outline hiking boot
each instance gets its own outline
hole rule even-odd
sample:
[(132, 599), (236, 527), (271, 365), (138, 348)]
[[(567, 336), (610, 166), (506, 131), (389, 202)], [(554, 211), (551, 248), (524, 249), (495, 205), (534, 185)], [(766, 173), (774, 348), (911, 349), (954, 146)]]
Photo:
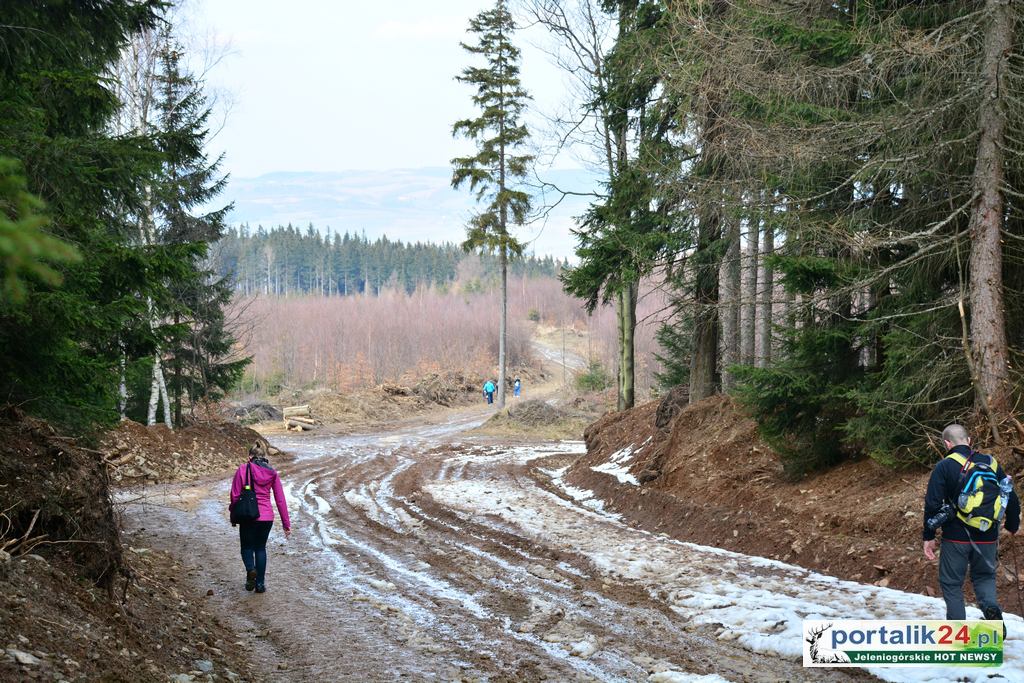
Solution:
[(255, 587), (255, 592), (258, 593), (265, 593), (266, 589), (264, 584), (257, 584)]
[(246, 578), (245, 589), (248, 591), (253, 591), (256, 586), (256, 580), (257, 572), (254, 570), (246, 572)]
[(1006, 626), (1001, 610), (995, 606), (988, 606), (982, 609), (985, 620), (1003, 621), (1003, 639), (1006, 640), (1007, 631)]

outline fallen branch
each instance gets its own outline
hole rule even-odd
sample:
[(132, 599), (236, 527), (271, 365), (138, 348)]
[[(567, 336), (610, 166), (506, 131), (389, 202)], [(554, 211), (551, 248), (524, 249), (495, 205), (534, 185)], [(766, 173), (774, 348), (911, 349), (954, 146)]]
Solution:
[(113, 453), (104, 457), (102, 461), (106, 464), (111, 465), (116, 467), (124, 464), (136, 456), (132, 453), (128, 453), (118, 457), (112, 457)]
[[(24, 545), (25, 541), (29, 538), (32, 531), (37, 521), (41, 511), (41, 509), (37, 509), (34, 514), (32, 519), (24, 535), (20, 540), (19, 545)], [(25, 554), (23, 550), (21, 554)]]
[(46, 542), (47, 534), (43, 534), (23, 541), (18, 546), (18, 555), (23, 556), (31, 553), (34, 549), (40, 545), (58, 543), (56, 542)]

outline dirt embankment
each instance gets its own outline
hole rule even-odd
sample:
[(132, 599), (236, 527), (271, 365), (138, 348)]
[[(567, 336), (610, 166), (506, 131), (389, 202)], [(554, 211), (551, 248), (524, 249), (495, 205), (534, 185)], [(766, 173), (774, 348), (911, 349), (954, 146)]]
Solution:
[[(778, 456), (759, 438), (754, 422), (743, 414), (729, 397), (717, 396), (687, 407), (685, 390), (676, 390), (664, 399), (604, 417), (586, 430), (588, 452), (567, 471), (568, 482), (590, 489), (630, 521), (678, 539), (781, 560), (838, 577), (937, 596), (937, 568), (924, 559), (921, 549), (922, 502), (929, 474), (923, 468), (899, 473), (867, 459), (847, 463), (796, 482), (785, 480)], [(1014, 550), (1012, 542), (1000, 545), (999, 591), (1003, 606), (1016, 613), (1021, 607), (1014, 573)], [(1003, 465), (1018, 481), (1022, 463), (1007, 457)]]
[(186, 588), (185, 570), (170, 556), (123, 543), (110, 491), (111, 479), (103, 453), (81, 447), (75, 441), (56, 434), (47, 424), (8, 410), (0, 417), (0, 576), (0, 680), (136, 681), (141, 680), (234, 680), (255, 678), (243, 654), (233, 644), (234, 638), (203, 605), (206, 597)]
[(111, 478), (120, 485), (137, 485), (147, 483), (162, 483), (191, 480), (204, 475), (231, 470), (247, 459), (249, 448), (263, 437), (256, 431), (232, 422), (213, 422), (191, 425), (172, 431), (162, 424), (148, 427), (132, 421), (123, 421), (119, 426), (105, 435), (101, 443), (101, 449), (111, 466)]
[(474, 432), (479, 434), (514, 438), (539, 440), (580, 439), (587, 425), (591, 423), (599, 413), (601, 402), (593, 396), (584, 397), (580, 396), (564, 404), (534, 399), (522, 400), (510, 399), (508, 407), (496, 413)]

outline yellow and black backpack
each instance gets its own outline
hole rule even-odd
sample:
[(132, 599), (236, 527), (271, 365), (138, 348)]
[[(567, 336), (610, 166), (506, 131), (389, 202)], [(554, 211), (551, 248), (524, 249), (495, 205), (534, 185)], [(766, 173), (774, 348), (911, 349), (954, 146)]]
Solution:
[(954, 452), (946, 456), (961, 464), (959, 494), (955, 504), (958, 518), (967, 525), (982, 531), (986, 531), (1000, 522), (1005, 514), (1011, 485), (1008, 476), (1005, 482), (1000, 482), (998, 478), (998, 464), (994, 456), (972, 452), (969, 458)]

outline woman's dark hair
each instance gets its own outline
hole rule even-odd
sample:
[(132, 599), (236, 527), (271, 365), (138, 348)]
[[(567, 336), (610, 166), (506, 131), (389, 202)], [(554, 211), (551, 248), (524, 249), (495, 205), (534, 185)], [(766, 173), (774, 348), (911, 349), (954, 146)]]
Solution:
[(261, 457), (266, 458), (268, 454), (266, 447), (263, 442), (257, 441), (250, 447), (249, 452), (249, 458)]

